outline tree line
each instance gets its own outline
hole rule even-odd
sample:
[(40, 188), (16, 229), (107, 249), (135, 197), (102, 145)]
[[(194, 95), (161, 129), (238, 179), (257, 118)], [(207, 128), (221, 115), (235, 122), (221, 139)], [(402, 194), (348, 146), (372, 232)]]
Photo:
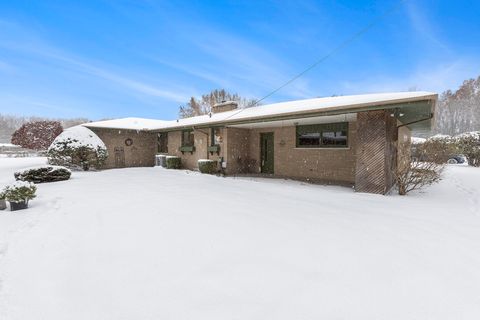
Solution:
[(475, 131), (480, 131), (480, 77), (473, 79), (465, 80), (461, 86), (456, 91), (448, 90), (442, 93), (439, 97), (435, 112), (435, 122), (434, 133), (444, 134), (453, 136), (461, 133)]
[(57, 119), (52, 119), (41, 117), (36, 117), (16, 116), (12, 115), (0, 114), (0, 143), (10, 143), (13, 133), (23, 125), (30, 122), (45, 121), (58, 121), (64, 129), (90, 121), (85, 118)]

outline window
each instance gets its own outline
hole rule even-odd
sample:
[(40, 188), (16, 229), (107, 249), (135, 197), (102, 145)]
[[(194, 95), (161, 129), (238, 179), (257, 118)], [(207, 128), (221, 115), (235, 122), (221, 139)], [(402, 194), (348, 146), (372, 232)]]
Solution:
[(221, 129), (219, 128), (211, 128), (211, 140), (210, 144), (211, 146), (215, 146), (219, 145), (222, 141)]
[(182, 146), (194, 146), (194, 134), (193, 130), (186, 130), (182, 131)]
[(168, 153), (168, 133), (164, 132), (166, 133), (157, 133), (157, 152), (160, 153)]
[(296, 146), (303, 148), (344, 148), (348, 147), (348, 124), (346, 121), (341, 123), (322, 124), (312, 125), (307, 125), (297, 126), (296, 131), (297, 137)]

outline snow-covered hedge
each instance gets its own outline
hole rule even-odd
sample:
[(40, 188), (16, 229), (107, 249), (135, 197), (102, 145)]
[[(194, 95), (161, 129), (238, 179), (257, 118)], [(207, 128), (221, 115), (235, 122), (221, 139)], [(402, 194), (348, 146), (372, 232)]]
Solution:
[(17, 181), (13, 183), (4, 187), (0, 193), (2, 198), (10, 202), (24, 202), (28, 204), (29, 201), (37, 196), (35, 194), (37, 189), (34, 183), (23, 181)]
[(82, 126), (76, 126), (66, 130), (55, 139), (47, 151), (47, 155), (49, 164), (66, 166), (72, 168), (81, 168), (84, 170), (88, 170), (92, 167), (98, 169), (102, 167), (108, 156), (107, 148), (103, 142), (94, 132), (87, 128)]
[(415, 137), (411, 137), (411, 144), (414, 145), (420, 145), (426, 142), (426, 139), (425, 138)]
[(198, 167), (200, 172), (208, 174), (212, 174), (217, 172), (217, 166), (218, 168), (217, 161), (208, 159), (201, 159), (199, 160), (198, 161)]
[(180, 169), (181, 167), (181, 158), (176, 156), (166, 156), (166, 168), (169, 169)]
[(429, 138), (423, 143), (414, 143), (412, 138), (412, 155), (413, 157), (422, 161), (432, 161), (438, 163), (446, 163), (453, 155), (460, 154), (466, 157), (470, 165), (480, 167), (480, 131), (474, 131), (460, 134), (456, 136), (453, 136), (438, 134)]
[(47, 166), (42, 166), (29, 168), (18, 171), (14, 173), (15, 180), (27, 181), (36, 183), (53, 182), (67, 180), (71, 177), (71, 171), (65, 167), (59, 166), (45, 165)]
[(446, 135), (438, 134), (427, 139), (424, 143), (420, 145), (418, 153), (422, 155), (417, 157), (424, 161), (429, 161), (434, 162), (439, 164), (446, 163), (451, 156), (458, 153), (458, 150), (455, 139), (453, 137)]
[(469, 164), (473, 166), (480, 167), (480, 131), (475, 131), (473, 132), (469, 132), (458, 135), (455, 137), (456, 143), (460, 152), (459, 153), (463, 154), (467, 157)]

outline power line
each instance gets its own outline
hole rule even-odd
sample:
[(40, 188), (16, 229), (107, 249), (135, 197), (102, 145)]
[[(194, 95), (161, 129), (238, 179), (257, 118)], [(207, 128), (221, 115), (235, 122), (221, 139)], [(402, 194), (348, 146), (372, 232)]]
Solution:
[[(358, 38), (367, 32), (373, 27), (387, 16), (393, 13), (398, 10), (401, 5), (408, 0), (400, 0), (398, 3), (384, 13), (373, 20), (363, 28), (341, 43), (333, 49), (328, 53), (320, 58), (312, 64), (302, 71), (281, 85), (264, 96), (260, 99), (256, 100), (250, 107), (252, 107), (276, 93), (296, 80), (301, 77), (309, 71), (313, 69), (326, 60), (346, 47)], [(231, 115), (224, 120), (235, 116), (247, 108), (241, 108), (238, 112)]]

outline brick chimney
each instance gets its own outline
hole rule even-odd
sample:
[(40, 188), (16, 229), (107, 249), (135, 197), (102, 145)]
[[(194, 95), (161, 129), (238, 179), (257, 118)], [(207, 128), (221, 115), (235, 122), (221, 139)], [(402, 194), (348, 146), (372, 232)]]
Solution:
[(229, 111), (236, 109), (237, 109), (238, 105), (239, 104), (235, 101), (223, 101), (220, 103), (215, 104), (212, 108), (212, 113), (219, 113)]

